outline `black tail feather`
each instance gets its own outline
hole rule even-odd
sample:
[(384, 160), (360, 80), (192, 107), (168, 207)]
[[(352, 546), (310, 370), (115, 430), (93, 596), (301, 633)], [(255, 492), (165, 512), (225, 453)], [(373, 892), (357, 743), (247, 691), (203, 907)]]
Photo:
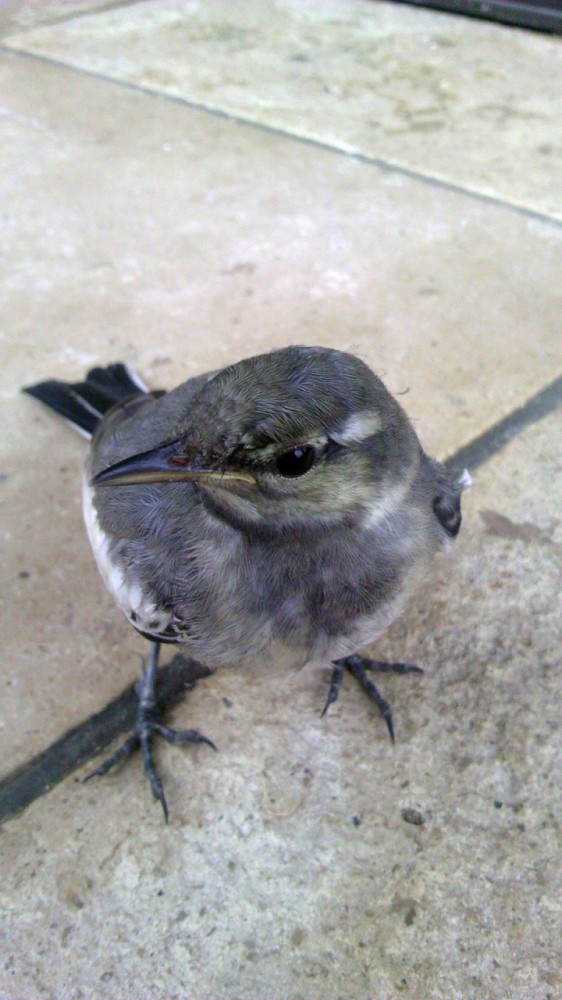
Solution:
[(81, 432), (91, 435), (107, 411), (116, 403), (147, 391), (142, 382), (123, 363), (116, 363), (103, 368), (99, 367), (92, 369), (87, 375), (84, 381), (76, 383), (67, 383), (56, 380), (48, 380), (29, 387), (25, 387), (22, 391), (32, 396), (68, 420)]
[(81, 384), (95, 385), (115, 394), (116, 401), (124, 398), (124, 394), (133, 395), (148, 391), (146, 387), (135, 373), (123, 363), (116, 363), (103, 367), (96, 367), (89, 372), (86, 378), (86, 383)]

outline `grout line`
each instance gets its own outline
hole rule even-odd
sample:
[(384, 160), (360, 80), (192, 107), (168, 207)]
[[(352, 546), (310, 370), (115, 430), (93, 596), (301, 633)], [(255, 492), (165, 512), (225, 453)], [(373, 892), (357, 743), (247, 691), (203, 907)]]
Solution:
[[(122, 733), (134, 725), (137, 701), (135, 685), (131, 686), (98, 713), (80, 723), (40, 753), (0, 781), (0, 825), (20, 812), (82, 765), (102, 751)], [(562, 404), (562, 375), (467, 445), (460, 448), (446, 460), (445, 464), (451, 475), (459, 475), (466, 466), (472, 470), (485, 463), (525, 429), (554, 411)], [(157, 694), (159, 702), (166, 708), (180, 699), (185, 691), (193, 688), (196, 682), (212, 673), (207, 667), (177, 653), (171, 663), (159, 670), (157, 676)]]
[(557, 409), (562, 403), (562, 375), (532, 397), (525, 403), (514, 410), (465, 446), (461, 447), (443, 463), (452, 475), (460, 475), (466, 467), (470, 471), (485, 463), (525, 429)]
[[(81, 766), (108, 746), (121, 734), (134, 728), (137, 706), (136, 685), (131, 685), (99, 712), (74, 727), (40, 753), (0, 781), (0, 824), (15, 816)], [(179, 701), (187, 690), (191, 690), (199, 679), (210, 676), (211, 670), (180, 654), (176, 654), (172, 661), (157, 672), (157, 699), (164, 709)]]
[[(12, 31), (4, 37), (8, 38), (13, 35), (22, 36), (28, 35), (36, 30), (60, 25), (83, 19), (98, 14), (106, 13), (119, 8), (124, 8), (135, 5), (139, 0), (108, 0), (108, 2), (97, 7), (80, 10), (52, 17), (38, 23), (29, 26), (17, 27), (17, 31)], [(19, 51), (3, 45), (1, 42), (0, 47), (8, 49), (12, 51)]]
[(562, 219), (541, 212), (502, 198), (459, 185), (376, 156), (372, 156), (299, 133), (263, 123), (226, 110), (158, 90), (142, 84), (138, 84), (74, 65), (52, 57), (22, 49), (0, 42), (0, 51), (43, 62), (51, 66), (79, 75), (110, 83), (127, 90), (186, 107), (194, 111), (250, 128), (265, 134), (287, 139), (318, 150), (348, 157), (368, 166), (373, 166), (383, 171), (397, 174), (457, 195), (515, 213), (526, 218), (545, 223), (557, 228), (562, 228)]

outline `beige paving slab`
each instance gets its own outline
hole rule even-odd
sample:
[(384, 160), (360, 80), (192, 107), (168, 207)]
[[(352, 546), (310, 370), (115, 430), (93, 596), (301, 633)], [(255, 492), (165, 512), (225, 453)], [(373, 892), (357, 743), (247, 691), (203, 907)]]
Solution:
[(176, 724), (201, 726), (220, 745), (219, 753), (163, 748), (159, 754), (172, 808), (171, 826), (164, 828), (158, 806), (150, 802), (137, 760), (97, 785), (66, 782), (0, 831), (0, 919), (3, 939), (0, 990), (6, 997), (94, 997), (106, 1000), (243, 997), (247, 1000), (429, 997), (440, 1000), (553, 1000), (558, 995), (559, 887), (559, 649), (556, 595), (560, 585), (562, 538), (560, 519), (560, 416), (536, 424), (479, 472), (465, 502), (465, 523), (455, 553), (436, 570), (434, 581), (378, 650), (384, 654), (411, 658), (427, 667), (424, 678), (385, 678), (381, 685), (395, 708), (398, 741), (394, 749), (359, 689), (348, 682), (327, 718), (318, 719), (328, 677), (308, 672), (286, 676), (225, 671), (200, 685), (176, 713)]
[(561, 139), (562, 97), (559, 84), (562, 67), (562, 41), (555, 37), (396, 4), (358, 0), (324, 0), (310, 5), (297, 0), (245, 0), (237, 4), (214, 0), (154, 0), (61, 25), (49, 26), (9, 39), (7, 44), (91, 71), (159, 91), (350, 151), (355, 151), (562, 219), (562, 144)]
[[(91, 11), (110, 8), (116, 5), (109, 0), (0, 0), (0, 38), (18, 31), (29, 30), (40, 25), (61, 21), (77, 15), (82, 15)], [(124, 2), (132, 3), (136, 0), (124, 0)]]
[(445, 456), (538, 390), (559, 371), (560, 230), (333, 154), (306, 147), (51, 66), (9, 54), (0, 62), (2, 101), (2, 263), (2, 475), (4, 559), (1, 770), (8, 771), (103, 705), (135, 677), (143, 644), (123, 620), (98, 580), (81, 523), (79, 483), (84, 441), (18, 391), (20, 386), (46, 377), (77, 378), (88, 366), (121, 358), (136, 365), (152, 385), (169, 387), (192, 374), (291, 342), (332, 345), (361, 353), (403, 398), (429, 451)]

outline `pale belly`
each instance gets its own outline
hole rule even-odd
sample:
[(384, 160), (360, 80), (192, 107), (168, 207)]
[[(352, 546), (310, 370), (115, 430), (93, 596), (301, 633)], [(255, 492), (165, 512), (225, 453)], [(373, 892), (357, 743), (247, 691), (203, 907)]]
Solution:
[(290, 620), (284, 631), (280, 629), (275, 607), (269, 614), (247, 615), (242, 608), (235, 580), (231, 596), (226, 593), (231, 574), (223, 572), (224, 606), (232, 608), (232, 614), (223, 616), (222, 625), (196, 637), (170, 610), (158, 607), (131, 573), (127, 576), (111, 557), (111, 545), (99, 522), (93, 500), (93, 491), (84, 477), (83, 492), (83, 510), (87, 532), (98, 567), (106, 586), (130, 624), (143, 634), (155, 640), (176, 642), (186, 646), (189, 654), (211, 667), (244, 663), (259, 668), (274, 666), (281, 669), (300, 667), (311, 661), (324, 663), (355, 653), (382, 635), (402, 611), (405, 603), (423, 575), (425, 566), (412, 566), (396, 597), (378, 603), (374, 610), (346, 623), (345, 635), (328, 634), (320, 628), (303, 628), (307, 611), (304, 604), (300, 608), (298, 597), (287, 596), (287, 601), (291, 606)]
[(169, 627), (172, 616), (170, 612), (160, 608), (144, 594), (138, 581), (133, 578), (126, 579), (122, 569), (111, 559), (109, 540), (100, 525), (93, 501), (93, 491), (84, 476), (83, 483), (83, 514), (88, 536), (99, 571), (107, 588), (124, 614), (132, 625), (140, 631), (153, 635), (155, 639)]

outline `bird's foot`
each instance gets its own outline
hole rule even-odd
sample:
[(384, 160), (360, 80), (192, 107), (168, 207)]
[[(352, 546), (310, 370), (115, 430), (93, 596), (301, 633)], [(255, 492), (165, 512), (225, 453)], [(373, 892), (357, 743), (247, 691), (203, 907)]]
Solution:
[(153, 796), (161, 803), (166, 822), (168, 822), (168, 808), (161, 780), (155, 765), (153, 753), (153, 740), (155, 733), (171, 744), (204, 743), (216, 750), (215, 744), (209, 739), (195, 730), (174, 730), (160, 723), (162, 711), (155, 699), (154, 692), (158, 653), (158, 644), (154, 643), (147, 666), (143, 671), (137, 690), (139, 702), (133, 731), (117, 749), (93, 771), (86, 776), (85, 781), (97, 776), (103, 776), (133, 753), (137, 748), (141, 748), (145, 772), (150, 783)]
[(369, 697), (374, 701), (387, 725), (392, 743), (395, 739), (391, 707), (367, 675), (368, 670), (372, 672), (405, 674), (412, 673), (423, 673), (422, 669), (414, 665), (401, 663), (388, 663), (369, 659), (356, 655), (352, 655), (335, 661), (334, 662), (329, 692), (321, 716), (325, 714), (328, 709), (338, 698), (343, 679), (344, 668), (348, 670), (359, 682)]

